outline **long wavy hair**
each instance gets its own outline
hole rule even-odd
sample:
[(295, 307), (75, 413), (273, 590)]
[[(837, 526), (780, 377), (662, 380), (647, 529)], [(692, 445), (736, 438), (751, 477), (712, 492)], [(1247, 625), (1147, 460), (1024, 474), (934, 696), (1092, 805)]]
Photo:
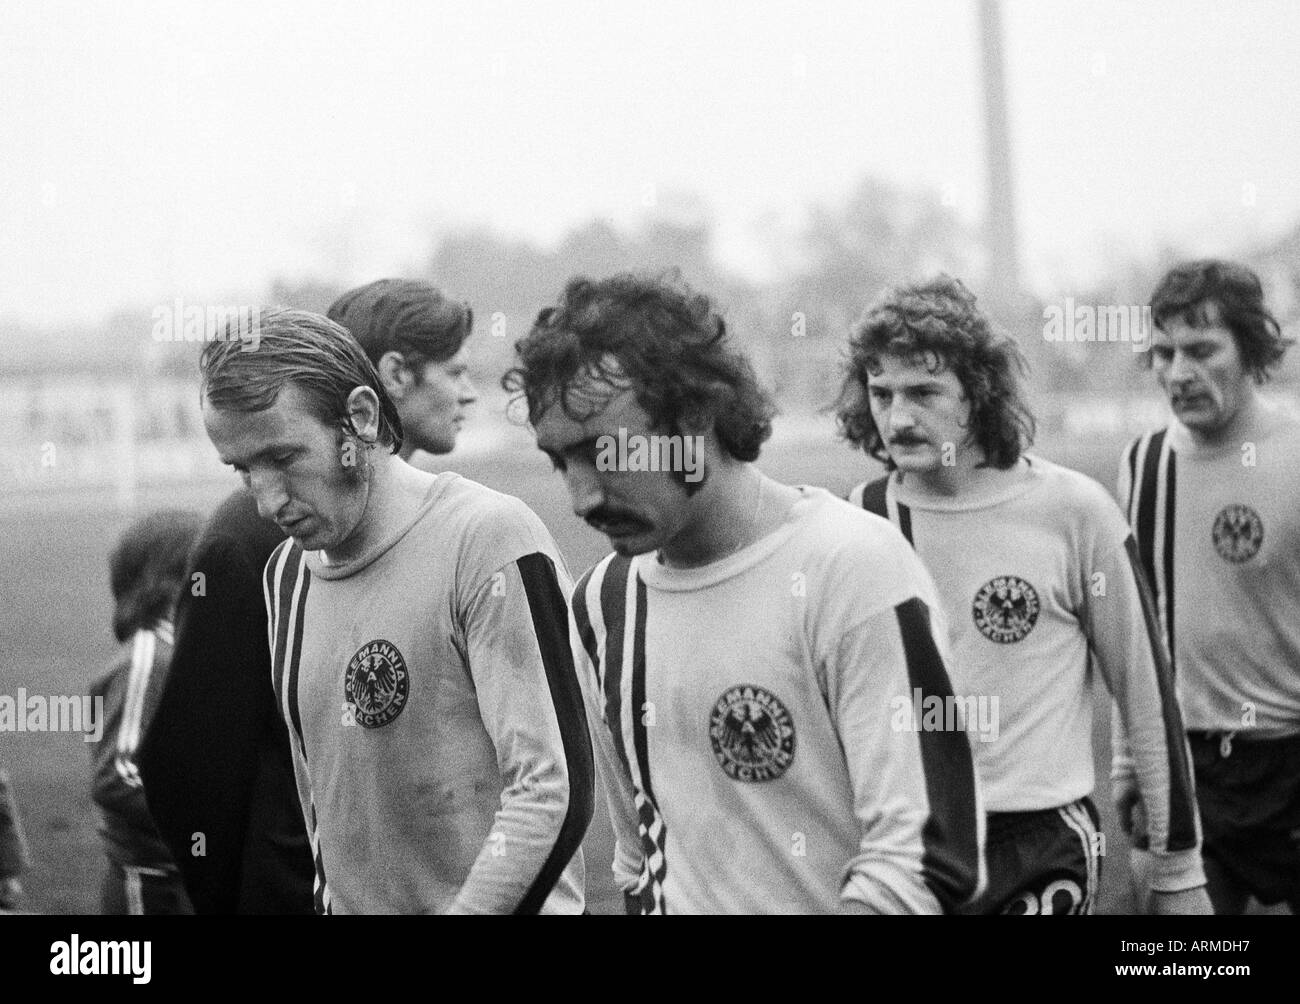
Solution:
[(1026, 360), (1014, 339), (996, 329), (976, 304), (976, 297), (957, 279), (943, 273), (926, 281), (897, 286), (885, 292), (867, 310), (852, 330), (842, 386), (835, 408), (841, 436), (893, 470), (895, 466), (871, 412), (868, 390), (869, 377), (881, 373), (881, 358), (922, 359), (931, 373), (949, 369), (955, 374), (970, 405), (969, 436), (985, 455), (984, 465), (1006, 470), (1015, 464), (1034, 439), (1035, 422), (1024, 395), (1021, 381), (1027, 370)]
[(503, 389), (526, 400), (530, 421), (534, 422), (557, 401), (568, 417), (584, 422), (605, 405), (601, 395), (592, 393), (592, 384), (616, 391), (631, 387), (654, 428), (680, 435), (683, 423), (711, 425), (725, 451), (736, 460), (754, 461), (771, 433), (775, 404), (761, 386), (748, 359), (731, 343), (723, 320), (706, 296), (693, 292), (674, 271), (657, 277), (625, 273), (598, 281), (579, 276), (569, 281), (557, 305), (542, 309), (528, 335), (515, 344), (519, 364), (502, 376)]

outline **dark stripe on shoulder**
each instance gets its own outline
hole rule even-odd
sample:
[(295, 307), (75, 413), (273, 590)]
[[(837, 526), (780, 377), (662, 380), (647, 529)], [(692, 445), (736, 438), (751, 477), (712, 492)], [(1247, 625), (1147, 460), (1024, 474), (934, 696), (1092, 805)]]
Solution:
[(1159, 458), (1166, 431), (1162, 430), (1148, 437), (1141, 474), (1135, 528), (1140, 560), (1153, 590), (1157, 592), (1159, 584), (1156, 575), (1154, 551)]
[(636, 581), (636, 606), (634, 623), (632, 679), (631, 697), (632, 705), (629, 711), (633, 717), (633, 732), (637, 757), (640, 767), (642, 791), (658, 812), (658, 808), (651, 781), (648, 751), (648, 739), (646, 716), (642, 713), (646, 707), (646, 660), (645, 655), (647, 596), (645, 583), (638, 577)]
[(1123, 500), (1125, 507), (1125, 514), (1131, 526), (1135, 521), (1135, 515), (1133, 507), (1133, 502), (1137, 494), (1137, 482), (1136, 459), (1139, 447), (1143, 437), (1139, 437), (1129, 443), (1124, 453), (1123, 462), (1127, 465), (1128, 475), (1128, 497)]
[(1165, 593), (1165, 622), (1170, 658), (1171, 671), (1176, 671), (1175, 642), (1175, 579), (1174, 574), (1176, 495), (1176, 456), (1172, 449), (1169, 453), (1166, 473), (1166, 499), (1163, 566)]
[(631, 567), (631, 559), (616, 555), (608, 564), (601, 586), (600, 604), (606, 631), (604, 667), (601, 674), (606, 722), (617, 753), (630, 781), (632, 774), (621, 727), (622, 719), (621, 685), (626, 619), (626, 586)]
[(571, 604), (580, 639), (596, 673), (598, 682), (601, 677), (601, 669), (598, 659), (598, 646), (591, 620), (586, 597), (586, 593), (591, 579), (599, 564), (590, 569), (583, 575), (574, 589)]
[[(295, 625), (286, 686), (292, 728), (297, 736), (304, 759), (307, 755), (301, 721), (298, 690), (298, 680), (305, 620), (305, 611), (311, 580), (310, 572), (304, 564), (302, 568), (300, 597), (296, 610)], [(294, 561), (297, 556), (291, 555), (290, 560)], [(292, 602), (292, 594), (287, 601)]]
[(1148, 639), (1156, 669), (1170, 776), (1168, 851), (1193, 849), (1196, 845), (1196, 806), (1193, 776), (1186, 749), (1186, 736), (1176, 695), (1173, 670), (1160, 635), (1159, 621), (1153, 596), (1139, 560), (1136, 543), (1131, 535), (1125, 539), (1125, 547), (1139, 592)]
[(559, 729), (568, 773), (569, 794), (566, 814), (554, 846), (534, 881), (515, 910), (516, 915), (538, 913), (581, 844), (592, 817), (594, 805), (594, 759), (581, 691), (570, 648), (567, 608), (552, 560), (544, 553), (536, 552), (517, 559), (517, 564), (524, 587)]
[[(284, 707), (283, 701), (285, 684), (289, 617), (299, 564), (294, 542), (290, 538), (276, 548), (268, 562), (266, 570), (266, 577), (271, 597), (271, 621), (270, 630), (275, 635), (272, 654), (274, 661), (272, 679), (277, 705), (277, 715), (283, 715)], [(282, 554), (286, 555), (283, 570), (276, 578), (276, 567)]]
[(888, 475), (869, 483), (864, 486), (862, 500), (862, 508), (888, 520), (887, 497)]
[[(918, 736), (930, 813), (922, 831), (924, 880), (947, 912), (971, 899), (978, 887), (980, 867), (975, 773), (968, 735), (965, 731), (919, 731)], [(941, 700), (953, 696), (952, 684), (933, 636), (928, 608), (922, 600), (914, 597), (894, 607), (905, 654), (910, 687), (921, 690), (923, 698), (933, 695)]]
[(897, 506), (899, 520), (898, 525), (900, 530), (907, 541), (914, 546), (912, 530), (912, 523), (910, 509), (911, 508), (899, 502)]

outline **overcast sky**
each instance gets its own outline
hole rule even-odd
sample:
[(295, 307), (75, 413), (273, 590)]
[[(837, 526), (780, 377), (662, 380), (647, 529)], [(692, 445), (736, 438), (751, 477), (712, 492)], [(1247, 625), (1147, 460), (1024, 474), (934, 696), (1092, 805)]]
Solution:
[[(678, 191), (695, 193), (711, 210), (725, 262), (758, 277), (770, 260), (754, 226), (764, 216), (792, 222), (810, 201), (842, 198), (863, 174), (941, 189), (970, 222), (982, 213), (983, 149), (974, 0), (908, 2), (578, 2), (111, 4), (4, 0), (0, 13), (0, 316), (32, 321), (94, 320), (120, 305), (262, 291), (271, 275), (360, 281), (419, 266), (437, 232), (470, 222), (545, 241), (598, 214), (631, 226)], [(1029, 278), (1038, 286), (1094, 275), (1122, 247), (1143, 255), (1163, 242), (1206, 252), (1278, 235), (1300, 222), (1300, 5), (1286, 0), (1091, 2), (1013, 0), (1004, 5), (1019, 230)]]

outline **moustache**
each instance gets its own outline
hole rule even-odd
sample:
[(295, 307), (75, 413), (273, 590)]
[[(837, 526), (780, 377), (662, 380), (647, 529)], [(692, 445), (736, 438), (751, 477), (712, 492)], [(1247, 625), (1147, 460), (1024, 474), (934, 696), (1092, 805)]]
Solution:
[(633, 515), (602, 507), (590, 513), (585, 517), (585, 521), (594, 528), (615, 524), (636, 527), (642, 527), (646, 526), (645, 522)]

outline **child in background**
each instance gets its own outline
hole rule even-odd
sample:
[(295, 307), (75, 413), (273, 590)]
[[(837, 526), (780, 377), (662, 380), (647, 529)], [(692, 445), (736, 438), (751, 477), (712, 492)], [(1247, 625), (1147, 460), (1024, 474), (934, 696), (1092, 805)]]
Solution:
[(100, 831), (109, 865), (100, 896), (102, 914), (175, 914), (192, 912), (175, 863), (151, 819), (134, 757), (156, 709), (172, 654), (172, 619), (178, 593), (185, 584), (186, 559), (202, 525), (199, 513), (164, 509), (137, 519), (123, 533), (110, 557), (111, 587), (115, 602), (114, 633), (122, 645), (108, 671), (91, 685), (91, 697), (102, 697), (104, 729), (101, 739), (92, 746), (93, 797), (101, 813)]

